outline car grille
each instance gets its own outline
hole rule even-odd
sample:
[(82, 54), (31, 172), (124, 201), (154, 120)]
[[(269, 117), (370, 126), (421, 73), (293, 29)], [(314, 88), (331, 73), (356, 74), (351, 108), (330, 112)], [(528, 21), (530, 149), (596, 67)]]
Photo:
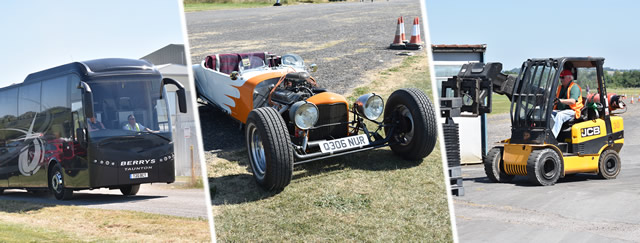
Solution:
[[(345, 137), (348, 132), (348, 124), (346, 123), (348, 120), (348, 114), (347, 107), (345, 103), (337, 103), (333, 104), (323, 104), (317, 105), (319, 112), (319, 116), (318, 121), (315, 128), (310, 129), (309, 138), (311, 141), (325, 139), (329, 139)], [(339, 123), (340, 122), (345, 122), (342, 124), (323, 127), (317, 127), (323, 125), (335, 123)]]

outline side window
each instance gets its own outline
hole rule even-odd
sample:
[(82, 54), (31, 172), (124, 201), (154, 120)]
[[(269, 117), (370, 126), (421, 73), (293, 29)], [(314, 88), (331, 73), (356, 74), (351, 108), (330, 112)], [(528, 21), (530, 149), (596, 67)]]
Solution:
[(80, 85), (80, 78), (75, 75), (71, 75), (70, 79), (69, 92), (70, 101), (72, 117), (71, 121), (72, 125), (70, 126), (71, 130), (70, 132), (73, 136), (76, 141), (78, 137), (77, 133), (79, 128), (84, 128), (86, 123), (85, 124), (84, 112), (82, 102), (82, 93), (81, 89), (76, 88)]
[(42, 113), (51, 118), (51, 125), (45, 132), (45, 137), (50, 139), (67, 138), (71, 135), (69, 133), (71, 122), (71, 118), (69, 104), (68, 88), (69, 84), (69, 76), (65, 76), (57, 78), (51, 80), (43, 81), (42, 86)]
[(44, 119), (38, 116), (41, 110), (40, 97), (41, 99), (41, 82), (25, 85), (20, 87), (18, 93), (18, 121), (17, 128), (25, 131), (26, 132), (42, 132)]
[[(0, 148), (8, 146), (11, 140), (15, 139), (21, 134), (11, 130), (7, 130), (7, 128), (12, 128), (15, 124), (17, 120), (17, 94), (18, 88), (6, 90), (4, 91), (0, 91)], [(1, 150), (0, 154), (2, 154)]]

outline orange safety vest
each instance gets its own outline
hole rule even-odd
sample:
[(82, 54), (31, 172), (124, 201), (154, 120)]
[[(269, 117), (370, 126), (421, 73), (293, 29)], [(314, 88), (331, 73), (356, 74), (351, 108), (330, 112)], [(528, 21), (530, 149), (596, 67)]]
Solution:
[[(572, 82), (567, 89), (567, 98), (565, 99), (570, 99), (570, 93), (573, 86), (573, 85), (577, 85), (580, 91), (580, 96), (576, 103), (572, 105), (569, 105), (570, 108), (575, 111), (575, 119), (576, 119), (580, 118), (581, 114), (581, 110), (584, 106), (582, 100), (581, 91), (582, 93), (581, 87), (574, 82)], [(556, 98), (559, 98), (560, 90), (561, 92), (562, 85), (559, 85), (557, 89), (556, 96)], [(555, 105), (553, 109), (557, 109), (557, 105)]]

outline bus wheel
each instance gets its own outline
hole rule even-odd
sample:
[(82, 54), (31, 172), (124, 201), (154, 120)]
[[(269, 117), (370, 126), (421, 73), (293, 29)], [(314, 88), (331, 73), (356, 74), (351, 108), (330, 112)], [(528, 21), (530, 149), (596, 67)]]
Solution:
[(400, 89), (395, 91), (390, 95), (384, 108), (384, 121), (397, 124), (391, 132), (391, 126), (384, 126), (386, 136), (392, 135), (397, 142), (390, 145), (391, 151), (407, 160), (421, 160), (430, 154), (434, 148), (438, 134), (437, 131), (438, 124), (433, 106), (427, 95), (423, 92), (414, 88)]
[(547, 186), (554, 185), (559, 178), (563, 170), (562, 166), (562, 162), (558, 154), (555, 150), (548, 148), (537, 150), (532, 151), (528, 158), (527, 163), (527, 174), (531, 182), (537, 185)]
[(258, 184), (268, 191), (282, 191), (290, 182), (292, 177), (294, 157), (291, 147), (291, 142), (285, 122), (279, 113), (274, 109), (270, 107), (263, 107), (252, 110), (249, 115), (246, 127), (246, 142), (249, 155), (251, 169)]
[(61, 200), (66, 200), (71, 199), (73, 194), (73, 190), (65, 188), (64, 177), (62, 171), (63, 171), (62, 167), (57, 163), (52, 169), (50, 174), (49, 172), (50, 189), (54, 195), (56, 199)]
[(621, 161), (619, 156), (617, 152), (613, 150), (609, 149), (604, 151), (601, 155), (599, 161), (599, 169), (598, 176), (604, 179), (615, 179), (619, 173), (621, 169)]
[(120, 190), (122, 194), (127, 196), (130, 195), (135, 195), (138, 193), (140, 186), (141, 185), (138, 184), (134, 185), (130, 185), (122, 186), (121, 185)]
[(487, 176), (492, 182), (506, 183), (511, 181), (516, 176), (512, 175), (506, 174), (503, 168), (503, 163), (502, 155), (503, 149), (499, 147), (495, 147), (491, 149), (483, 159), (484, 169)]

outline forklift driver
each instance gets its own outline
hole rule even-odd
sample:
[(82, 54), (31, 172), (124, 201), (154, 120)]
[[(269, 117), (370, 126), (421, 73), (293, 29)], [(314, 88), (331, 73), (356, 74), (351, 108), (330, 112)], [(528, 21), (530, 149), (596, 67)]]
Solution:
[(560, 80), (562, 85), (558, 87), (555, 100), (554, 99), (555, 106), (552, 115), (554, 122), (552, 130), (553, 134), (557, 138), (563, 124), (564, 123), (574, 118), (576, 119), (580, 117), (580, 113), (583, 106), (581, 91), (581, 87), (577, 84), (573, 82), (573, 76), (570, 70), (563, 70), (560, 75)]

